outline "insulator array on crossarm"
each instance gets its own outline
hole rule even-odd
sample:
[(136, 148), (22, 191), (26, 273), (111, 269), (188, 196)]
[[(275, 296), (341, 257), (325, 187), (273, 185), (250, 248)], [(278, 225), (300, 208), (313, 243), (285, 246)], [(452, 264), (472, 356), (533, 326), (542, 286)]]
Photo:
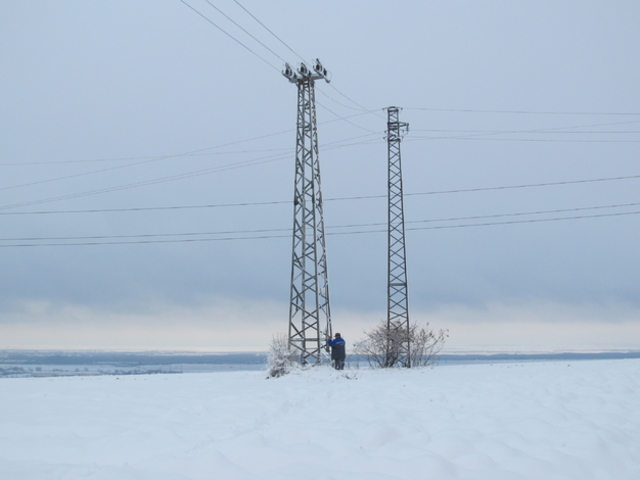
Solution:
[(319, 59), (316, 59), (313, 67), (313, 71), (309, 69), (305, 63), (300, 63), (298, 69), (294, 70), (287, 62), (285, 65), (282, 74), (292, 83), (298, 84), (300, 81), (309, 80), (316, 80), (323, 79), (328, 83), (330, 82), (331, 78), (330, 72), (323, 66)]

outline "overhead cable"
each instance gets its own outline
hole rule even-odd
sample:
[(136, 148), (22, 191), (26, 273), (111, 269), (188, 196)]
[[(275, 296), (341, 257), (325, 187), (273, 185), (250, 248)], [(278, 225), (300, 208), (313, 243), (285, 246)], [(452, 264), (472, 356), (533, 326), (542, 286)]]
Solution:
[[(563, 185), (580, 184), (604, 182), (625, 180), (638, 179), (640, 175), (628, 175), (630, 176), (606, 177), (591, 179), (575, 180), (567, 181), (512, 185), (488, 187), (469, 188), (465, 189), (437, 190), (424, 192), (404, 193), (405, 197), (413, 196), (434, 195), (446, 194), (467, 193), (486, 191), (494, 191), (514, 189), (546, 187)], [(345, 197), (326, 199), (324, 201), (351, 200), (355, 200), (379, 198), (387, 198), (387, 195), (369, 195), (367, 196)]]
[[(170, 233), (125, 235), (74, 236), (54, 237), (18, 237), (0, 238), (0, 242), (5, 241), (41, 241), (64, 240), (83, 240), (140, 238), (175, 237), (241, 234), (248, 235), (281, 232), (290, 232), (290, 228), (280, 228), (276, 229), (241, 230), (225, 231), (203, 232)], [(553, 214), (593, 210), (636, 207), (640, 205), (640, 202), (632, 203), (568, 208), (564, 209), (543, 210), (522, 212), (443, 218), (407, 221), (406, 224), (433, 223), (440, 222), (461, 221), (534, 215)], [(386, 223), (376, 222), (378, 223), (364, 223), (341, 225), (328, 225), (327, 229), (332, 230), (386, 226)]]
[(333, 102), (345, 108), (358, 111), (365, 111), (366, 109), (358, 107), (359, 108), (349, 106), (337, 100), (330, 96), (320, 88), (317, 88), (316, 91), (317, 91), (324, 96)]
[[(541, 133), (545, 134), (552, 133), (573, 133), (571, 132), (565, 132), (565, 130), (573, 130), (579, 128), (588, 128), (623, 125), (634, 124), (640, 123), (640, 120), (633, 120), (631, 121), (602, 123), (583, 125), (542, 128), (525, 130), (503, 131), (477, 132), (466, 135), (428, 137), (412, 136), (407, 140), (416, 139), (427, 139), (431, 140), (448, 139), (475, 139), (478, 137), (514, 134), (537, 134)], [(497, 140), (504, 140), (511, 141), (520, 139), (494, 139)], [(479, 140), (486, 140), (483, 138), (479, 138)], [(422, 130), (413, 130), (417, 132)]]
[(295, 51), (286, 43), (254, 15), (246, 8), (236, 0), (233, 1), (239, 6), (258, 23), (265, 29), (281, 43), (302, 61), (303, 61), (304, 63), (305, 59)]
[(222, 32), (251, 53), (257, 57), (272, 68), (279, 72), (281, 71), (264, 58), (230, 34), (223, 29), (210, 19), (199, 11), (189, 4), (184, 0), (179, 0), (184, 4), (204, 19)]
[[(166, 210), (240, 207), (285, 204), (291, 204), (288, 200), (272, 201), (193, 205), (149, 207), (136, 207), (101, 209), (33, 211), (21, 212), (4, 212), (0, 211), (0, 215), (31, 215), (64, 214), (98, 213), (113, 212), (128, 212), (141, 211)], [(463, 189), (441, 190), (422, 192), (405, 193), (404, 197), (413, 196), (448, 194), (506, 190), (511, 189), (532, 188), (567, 185), (639, 179), (640, 175), (628, 175), (630, 176), (607, 177), (592, 179), (573, 180), (567, 181), (512, 185)], [(387, 198), (387, 195), (364, 195), (360, 196), (324, 198), (324, 202), (376, 199)], [(0, 208), (9, 208), (9, 206), (0, 206)]]
[(453, 137), (417, 137), (413, 136), (404, 140), (405, 141), (436, 140), (447, 140), (480, 141), (492, 141), (515, 142), (551, 143), (640, 143), (640, 140), (612, 140), (596, 139), (592, 140), (570, 139), (534, 139), (512, 138), (496, 138), (466, 137), (461, 136)]
[(0, 191), (13, 189), (37, 185), (75, 178), (85, 176), (117, 170), (141, 165), (150, 163), (169, 158), (188, 155), (190, 154), (175, 154), (177, 155), (162, 156), (136, 162), (95, 170), (68, 175), (65, 176), (36, 181), (23, 184), (14, 185), (10, 186), (0, 187)]
[(271, 49), (240, 25), (220, 9), (213, 4), (209, 0), (205, 0), (208, 4), (224, 16), (230, 21), (262, 46), (278, 58), (283, 62), (287, 62), (283, 58)]
[(505, 114), (521, 114), (544, 115), (592, 115), (615, 116), (640, 116), (640, 113), (634, 112), (582, 112), (560, 111), (541, 111), (519, 110), (499, 110), (463, 109), (441, 108), (404, 107), (403, 108), (407, 110), (428, 111), (457, 112), (480, 113)]
[(372, 133), (376, 134), (379, 132), (376, 132), (367, 128), (361, 126), (357, 124), (338, 114), (329, 108), (327, 106), (316, 100), (316, 103), (332, 114), (338, 118), (343, 120), (359, 129)]
[[(295, 128), (241, 140), (226, 143), (204, 148), (176, 154), (170, 154), (158, 156), (126, 157), (101, 158), (95, 159), (73, 160), (51, 161), (25, 162), (0, 163), (0, 166), (5, 166), (50, 165), (68, 163), (82, 163), (112, 161), (120, 161), (139, 160), (159, 158), (159, 159), (168, 158), (175, 158), (202, 154), (205, 155), (207, 151), (254, 141), (295, 132)], [(369, 110), (327, 120), (317, 123), (320, 125), (324, 125), (340, 121), (345, 121), (352, 118), (376, 112), (372, 110)], [(261, 152), (267, 150), (257, 150)]]
[[(102, 242), (97, 241), (85, 242), (63, 243), (41, 243), (19, 244), (0, 244), (0, 248), (17, 247), (74, 246), (116, 245), (137, 244), (168, 243), (207, 242), (244, 240), (256, 240), (280, 238), (291, 238), (290, 234), (283, 234), (281, 235), (240, 236), (209, 238), (167, 239), (153, 239), (126, 241)], [(640, 210), (631, 212), (619, 212), (577, 216), (505, 221), (465, 224), (422, 227), (409, 227), (405, 229), (408, 231), (453, 229), (520, 224), (563, 221), (587, 219), (611, 217), (635, 215), (640, 214)], [(373, 230), (366, 230), (346, 232), (329, 232), (325, 235), (349, 235), (379, 233), (387, 233), (387, 229), (375, 229)]]
[(151, 185), (200, 176), (208, 174), (231, 170), (280, 160), (287, 157), (281, 154), (278, 154), (242, 162), (207, 168), (180, 174), (172, 175), (159, 178), (99, 189), (36, 200), (29, 201), (0, 206), (0, 209), (8, 209), (40, 204), (63, 200), (71, 199), (124, 190)]
[[(172, 175), (149, 180), (120, 185), (60, 196), (6, 205), (0, 205), (0, 210), (33, 205), (94, 195), (124, 190), (190, 178), (242, 168), (259, 165), (288, 158), (289, 154), (276, 154), (238, 162)], [(366, 143), (370, 141), (366, 141), (349, 143), (335, 142), (324, 147), (326, 151), (328, 150)], [(368, 137), (371, 135), (364, 135), (356, 138)], [(375, 131), (373, 135), (379, 135)]]

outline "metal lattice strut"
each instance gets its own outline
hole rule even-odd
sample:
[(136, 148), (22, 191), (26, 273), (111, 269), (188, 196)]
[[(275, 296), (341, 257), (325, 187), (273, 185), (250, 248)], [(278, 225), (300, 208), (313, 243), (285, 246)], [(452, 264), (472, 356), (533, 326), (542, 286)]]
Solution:
[(289, 315), (289, 348), (298, 353), (301, 364), (316, 363), (322, 363), (322, 348), (326, 337), (331, 335), (331, 324), (324, 225), (319, 162), (315, 100), (315, 80), (324, 79), (328, 82), (328, 73), (318, 59), (312, 73), (303, 62), (295, 73), (287, 63), (283, 72), (284, 76), (297, 85), (298, 91), (297, 122), (292, 260), (290, 308)]
[(396, 364), (407, 367), (411, 367), (410, 352), (411, 348), (409, 340), (409, 320), (407, 286), (405, 235), (403, 200), (403, 192), (400, 145), (402, 138), (408, 131), (408, 123), (399, 122), (399, 107), (388, 107), (387, 137), (388, 149), (388, 299), (387, 329), (389, 336), (387, 348), (387, 367)]

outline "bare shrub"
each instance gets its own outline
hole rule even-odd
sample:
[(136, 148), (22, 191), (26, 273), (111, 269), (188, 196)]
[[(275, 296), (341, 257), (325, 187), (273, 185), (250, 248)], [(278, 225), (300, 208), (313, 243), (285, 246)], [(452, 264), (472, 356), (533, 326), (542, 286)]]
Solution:
[(411, 325), (409, 336), (411, 344), (410, 356), (411, 362), (411, 366), (415, 367), (431, 365), (436, 360), (436, 356), (442, 349), (446, 340), (449, 336), (448, 330), (438, 330), (437, 332), (429, 328), (428, 322), (424, 327), (420, 327), (416, 324)]
[(283, 334), (276, 334), (272, 339), (267, 357), (267, 364), (268, 378), (276, 378), (290, 373), (296, 364), (294, 355), (289, 348), (288, 337)]
[(365, 331), (365, 338), (354, 344), (354, 350), (357, 355), (366, 358), (370, 366), (377, 368), (404, 367), (417, 367), (432, 364), (437, 354), (441, 350), (448, 335), (448, 330), (440, 330), (436, 332), (429, 328), (428, 323), (423, 327), (415, 323), (410, 325), (408, 330), (402, 327), (401, 322), (393, 322), (389, 325), (383, 320), (376, 327), (369, 331)]

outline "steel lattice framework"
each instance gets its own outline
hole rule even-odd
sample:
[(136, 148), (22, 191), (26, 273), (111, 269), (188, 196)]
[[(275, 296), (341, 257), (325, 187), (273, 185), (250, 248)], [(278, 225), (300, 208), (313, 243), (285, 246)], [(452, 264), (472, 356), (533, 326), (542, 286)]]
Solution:
[(295, 177), (291, 287), (289, 319), (289, 348), (299, 355), (299, 359), (302, 364), (322, 364), (322, 352), (326, 337), (331, 336), (331, 323), (328, 280), (318, 147), (315, 99), (315, 80), (322, 79), (329, 81), (328, 74), (318, 59), (312, 72), (303, 62), (295, 72), (287, 63), (282, 74), (298, 87)]
[(389, 338), (387, 348), (387, 366), (398, 365), (411, 367), (410, 356), (408, 297), (406, 263), (405, 232), (403, 200), (403, 190), (400, 146), (402, 138), (408, 131), (408, 123), (400, 122), (399, 117), (400, 108), (396, 107), (388, 107), (387, 137), (388, 149), (388, 303), (387, 326)]

